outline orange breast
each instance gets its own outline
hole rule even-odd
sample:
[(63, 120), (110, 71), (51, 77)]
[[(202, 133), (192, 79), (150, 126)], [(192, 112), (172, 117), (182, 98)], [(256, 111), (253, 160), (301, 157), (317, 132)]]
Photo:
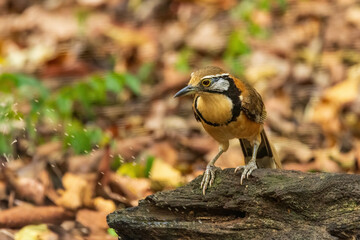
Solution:
[(262, 124), (257, 123), (249, 120), (243, 112), (242, 112), (236, 121), (232, 122), (227, 125), (223, 126), (212, 126), (207, 124), (202, 121), (202, 124), (204, 128), (216, 141), (221, 142), (225, 142), (231, 139), (236, 138), (244, 138), (252, 142), (252, 140), (256, 139), (263, 128)]
[[(243, 112), (241, 112), (239, 117), (234, 121), (226, 124), (232, 117), (232, 108), (233, 104), (229, 98), (222, 94), (216, 94), (212, 93), (210, 94), (203, 94), (199, 97), (196, 105), (198, 110), (201, 114), (203, 118), (201, 122), (205, 130), (216, 140), (221, 143), (226, 142), (231, 139), (236, 138), (243, 138), (247, 139), (251, 141), (257, 137), (262, 129), (262, 124), (257, 123), (249, 120)], [(213, 126), (212, 124), (208, 124), (209, 122), (221, 126)], [(205, 123), (204, 118), (206, 121)]]
[(232, 116), (232, 103), (231, 99), (226, 96), (222, 94), (210, 93), (204, 93), (198, 98), (197, 103), (197, 108), (203, 117), (205, 119), (209, 122), (215, 123), (220, 125), (224, 124), (230, 120)]

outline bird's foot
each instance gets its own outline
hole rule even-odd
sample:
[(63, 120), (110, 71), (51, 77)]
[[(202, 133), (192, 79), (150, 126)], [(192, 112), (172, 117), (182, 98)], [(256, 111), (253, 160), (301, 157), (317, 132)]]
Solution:
[(201, 184), (202, 192), (203, 190), (203, 195), (205, 195), (206, 189), (209, 187), (211, 187), (215, 179), (215, 173), (217, 169), (219, 169), (220, 168), (213, 166), (215, 165), (208, 165), (206, 168), (205, 172), (204, 172)]
[(239, 166), (235, 169), (235, 173), (240, 170), (243, 169), (243, 172), (241, 176), (240, 183), (242, 186), (243, 180), (245, 177), (245, 175), (248, 180), (248, 178), (251, 174), (253, 171), (254, 170), (258, 168), (256, 164), (256, 161), (254, 160), (250, 160), (248, 164), (243, 166)]

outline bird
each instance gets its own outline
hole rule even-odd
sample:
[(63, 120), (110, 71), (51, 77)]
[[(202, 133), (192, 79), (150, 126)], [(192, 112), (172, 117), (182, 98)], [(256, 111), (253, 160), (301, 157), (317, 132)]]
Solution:
[(232, 75), (221, 68), (216, 66), (208, 66), (199, 69), (192, 73), (188, 85), (183, 88), (174, 95), (175, 98), (190, 95), (194, 95), (192, 107), (196, 120), (200, 122), (207, 133), (219, 143), (219, 150), (215, 157), (207, 164), (201, 183), (202, 194), (205, 195), (207, 190), (214, 183), (216, 172), (219, 168), (215, 166), (215, 163), (222, 154), (228, 150), (229, 146), (229, 140), (238, 138), (244, 155), (245, 165), (235, 168), (235, 173), (243, 169), (240, 181), (241, 186), (245, 177), (248, 178), (255, 169), (262, 168), (282, 169), (281, 163), (274, 148), (268, 139), (264, 129), (264, 124), (267, 114), (264, 103), (260, 94), (247, 82)]

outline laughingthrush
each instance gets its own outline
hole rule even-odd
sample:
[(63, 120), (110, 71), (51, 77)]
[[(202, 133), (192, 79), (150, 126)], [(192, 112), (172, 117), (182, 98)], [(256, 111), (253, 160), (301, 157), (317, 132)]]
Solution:
[(238, 138), (243, 152), (246, 165), (237, 167), (234, 172), (243, 169), (240, 181), (242, 185), (244, 177), (248, 178), (255, 169), (260, 168), (281, 168), (281, 164), (277, 157), (276, 153), (269, 141), (263, 128), (263, 125), (267, 115), (264, 104), (260, 95), (253, 87), (246, 82), (237, 78), (218, 67), (210, 66), (198, 70), (192, 73), (188, 85), (176, 93), (174, 97), (178, 97), (191, 94), (195, 95), (193, 103), (193, 109), (196, 120), (201, 122), (206, 132), (212, 136), (219, 144), (219, 151), (215, 157), (209, 162), (204, 173), (201, 185), (204, 195), (207, 188), (213, 184), (217, 167), (214, 166), (216, 161), (228, 148), (230, 139)]

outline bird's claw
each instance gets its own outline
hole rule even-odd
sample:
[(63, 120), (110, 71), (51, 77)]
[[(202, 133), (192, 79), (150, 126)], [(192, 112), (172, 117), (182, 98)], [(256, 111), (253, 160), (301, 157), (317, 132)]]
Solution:
[(201, 188), (203, 192), (203, 195), (205, 195), (206, 189), (209, 187), (211, 187), (215, 179), (215, 173), (218, 168), (212, 165), (208, 165), (206, 168), (205, 172), (204, 172), (201, 184)]
[(243, 169), (243, 172), (241, 176), (240, 182), (241, 186), (246, 175), (247, 180), (248, 178), (251, 174), (253, 171), (254, 170), (258, 168), (255, 161), (251, 161), (246, 165), (242, 166), (238, 166), (235, 170), (234, 172), (236, 173), (238, 171), (242, 169)]

